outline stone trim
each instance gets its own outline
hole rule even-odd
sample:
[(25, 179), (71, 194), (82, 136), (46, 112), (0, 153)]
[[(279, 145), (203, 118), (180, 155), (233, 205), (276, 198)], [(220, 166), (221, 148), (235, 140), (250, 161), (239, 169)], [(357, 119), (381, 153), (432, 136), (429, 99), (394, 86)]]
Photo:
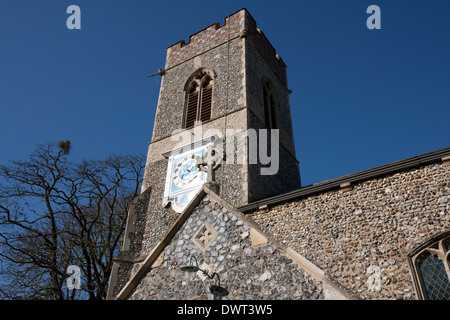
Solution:
[(145, 258), (140, 256), (135, 258), (127, 258), (121, 257), (121, 254), (120, 254), (112, 260), (115, 262), (123, 263), (134, 264), (144, 262)]
[(130, 240), (129, 235), (131, 232), (135, 232), (136, 228), (135, 224), (137, 216), (136, 217), (136, 212), (135, 208), (137, 203), (142, 199), (144, 199), (150, 195), (151, 193), (152, 188), (148, 186), (148, 188), (136, 197), (131, 201), (130, 202), (127, 209), (128, 212), (127, 221), (124, 234), (124, 239), (121, 252), (122, 251), (129, 251), (130, 247)]
[(149, 187), (140, 194), (130, 201), (127, 207), (127, 219), (124, 234), (124, 239), (122, 244), (122, 248), (119, 254), (113, 259), (112, 263), (112, 267), (107, 294), (107, 299), (113, 296), (114, 291), (118, 283), (118, 271), (121, 266), (128, 265), (132, 268), (133, 267), (129, 265), (140, 263), (145, 259), (141, 256), (130, 256), (130, 249), (131, 245), (130, 238), (130, 233), (136, 232), (136, 227), (137, 211), (136, 207), (138, 203), (142, 201), (146, 203), (143, 211), (147, 211), (148, 203), (152, 191), (152, 187)]
[(200, 53), (196, 54), (191, 57), (184, 60), (176, 64), (166, 68), (165, 71), (169, 71), (179, 66), (184, 63), (194, 59), (199, 56), (203, 55), (208, 52), (213, 50), (221, 46), (229, 44), (227, 43), (229, 42), (238, 39), (240, 39), (239, 35), (230, 38), (225, 42), (212, 47), (205, 50)]
[(111, 274), (108, 285), (107, 297), (106, 298), (107, 300), (112, 299), (114, 290), (115, 286), (116, 287), (118, 280), (118, 274), (119, 264), (118, 262), (113, 260), (112, 264), (111, 273)]
[[(243, 110), (245, 109), (249, 109), (248, 106), (244, 106), (244, 107), (234, 110), (223, 115), (217, 116), (219, 117), (211, 118), (210, 120), (202, 122), (202, 125), (212, 122), (216, 120), (222, 119), (222, 118), (230, 115)], [(148, 143), (150, 145), (161, 141), (165, 139), (171, 138), (173, 135), (174, 134), (170, 134), (160, 138), (153, 140)], [(188, 131), (194, 130), (197, 125), (193, 125), (195, 126), (188, 129), (182, 129)]]
[(350, 182), (346, 182), (341, 184), (340, 183), (340, 187), (341, 191), (345, 192), (347, 191), (351, 191), (353, 188)]
[(249, 232), (249, 235), (252, 243), (252, 247), (256, 247), (264, 245), (268, 243), (268, 239), (254, 228), (251, 228)]
[(319, 268), (304, 257), (288, 246), (285, 253), (296, 262), (302, 268), (313, 275), (313, 277), (323, 282), (323, 286), (326, 299), (331, 300), (355, 300), (359, 299), (355, 294), (347, 292), (337, 281), (333, 279), (321, 269)]
[(442, 158), (443, 165), (448, 167), (449, 165), (450, 167), (450, 156), (447, 156)]
[(198, 248), (204, 252), (207, 250), (210, 245), (218, 235), (218, 231), (208, 223), (204, 222), (193, 235), (192, 241)]

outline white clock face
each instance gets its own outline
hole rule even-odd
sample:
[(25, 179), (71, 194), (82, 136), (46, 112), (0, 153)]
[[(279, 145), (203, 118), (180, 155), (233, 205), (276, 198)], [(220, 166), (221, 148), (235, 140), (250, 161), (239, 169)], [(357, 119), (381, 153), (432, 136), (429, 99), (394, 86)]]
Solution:
[(203, 184), (206, 177), (206, 173), (200, 170), (197, 164), (199, 164), (205, 149), (201, 148), (192, 151), (188, 153), (182, 154), (175, 157), (171, 160), (169, 177), (167, 177), (169, 186), (169, 197), (175, 197), (180, 193), (190, 191), (201, 186)]
[(169, 203), (171, 203), (173, 209), (177, 212), (182, 212), (188, 203), (189, 203), (206, 180), (206, 172), (202, 171), (198, 166), (201, 162), (206, 149), (206, 143), (200, 147), (196, 148), (184, 153), (179, 153), (173, 156), (169, 157), (168, 169), (166, 177), (166, 184), (164, 194), (163, 205), (165, 206)]
[(186, 187), (190, 185), (194, 182), (198, 180), (198, 178), (204, 173), (198, 168), (197, 164), (201, 161), (201, 156), (197, 154), (191, 154), (193, 155), (188, 155), (181, 159), (176, 165), (173, 176), (173, 183), (178, 187), (182, 188)]

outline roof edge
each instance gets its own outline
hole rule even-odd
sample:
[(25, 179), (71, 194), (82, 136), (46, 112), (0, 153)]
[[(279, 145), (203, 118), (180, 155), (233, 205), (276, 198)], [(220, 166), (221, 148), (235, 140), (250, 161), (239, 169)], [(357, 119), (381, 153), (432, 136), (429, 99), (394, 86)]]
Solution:
[(450, 147), (441, 149), (395, 162), (394, 162), (353, 173), (307, 186), (301, 188), (287, 193), (267, 198), (248, 204), (237, 207), (237, 209), (245, 213), (256, 210), (261, 206), (278, 204), (283, 202), (305, 197), (338, 188), (344, 183), (355, 183), (377, 178), (422, 166), (434, 163), (441, 162), (443, 158), (450, 155)]

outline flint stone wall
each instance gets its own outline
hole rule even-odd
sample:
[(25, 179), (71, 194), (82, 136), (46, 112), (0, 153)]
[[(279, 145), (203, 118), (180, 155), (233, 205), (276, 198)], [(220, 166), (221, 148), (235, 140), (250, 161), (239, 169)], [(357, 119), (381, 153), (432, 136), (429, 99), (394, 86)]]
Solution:
[[(212, 299), (209, 288), (216, 281), (208, 279), (202, 280), (196, 274), (190, 282), (184, 278), (184, 274), (179, 267), (189, 264), (191, 255), (196, 255), (200, 267), (205, 262), (214, 271), (220, 275), (221, 285), (227, 289), (229, 294), (225, 299), (323, 299), (323, 288), (321, 282), (314, 279), (277, 248), (269, 243), (258, 247), (253, 247), (249, 235), (249, 226), (218, 203), (211, 202), (208, 198), (204, 198), (177, 234), (171, 241), (154, 266), (141, 281), (130, 298), (134, 300), (147, 299)], [(218, 235), (207, 249), (203, 251), (192, 241), (193, 236), (205, 222), (217, 231)]]
[[(334, 190), (300, 199), (290, 201), (273, 206), (268, 213), (256, 211), (247, 216), (262, 227), (277, 240), (291, 247), (328, 273), (348, 290), (363, 299), (417, 299), (407, 260), (408, 254), (415, 248), (434, 236), (450, 229), (450, 167), (438, 163), (355, 184), (351, 191)], [(373, 286), (374, 272), (373, 266), (380, 267), (381, 286)]]

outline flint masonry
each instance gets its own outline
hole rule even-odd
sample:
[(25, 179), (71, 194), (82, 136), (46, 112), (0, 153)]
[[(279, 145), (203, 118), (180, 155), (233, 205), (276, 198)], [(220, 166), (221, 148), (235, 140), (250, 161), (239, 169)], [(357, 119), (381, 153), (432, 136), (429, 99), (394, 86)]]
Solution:
[[(450, 147), (309, 186), (302, 186), (294, 143), (286, 65), (245, 8), (226, 17), (223, 24), (216, 23), (190, 36), (188, 42), (180, 41), (168, 48), (154, 124), (153, 135), (149, 146), (142, 192), (130, 205), (122, 250), (115, 260), (109, 286), (108, 299), (418, 299), (450, 299), (449, 269), (450, 229)], [(278, 130), (279, 171), (272, 175), (262, 175), (263, 161), (250, 162), (251, 140), (229, 138), (224, 132), (231, 130), (238, 131), (269, 132), (269, 144), (273, 143), (272, 130)], [(221, 162), (214, 168), (214, 179), (208, 179), (208, 171), (200, 171), (198, 164), (213, 148), (220, 151)]]

